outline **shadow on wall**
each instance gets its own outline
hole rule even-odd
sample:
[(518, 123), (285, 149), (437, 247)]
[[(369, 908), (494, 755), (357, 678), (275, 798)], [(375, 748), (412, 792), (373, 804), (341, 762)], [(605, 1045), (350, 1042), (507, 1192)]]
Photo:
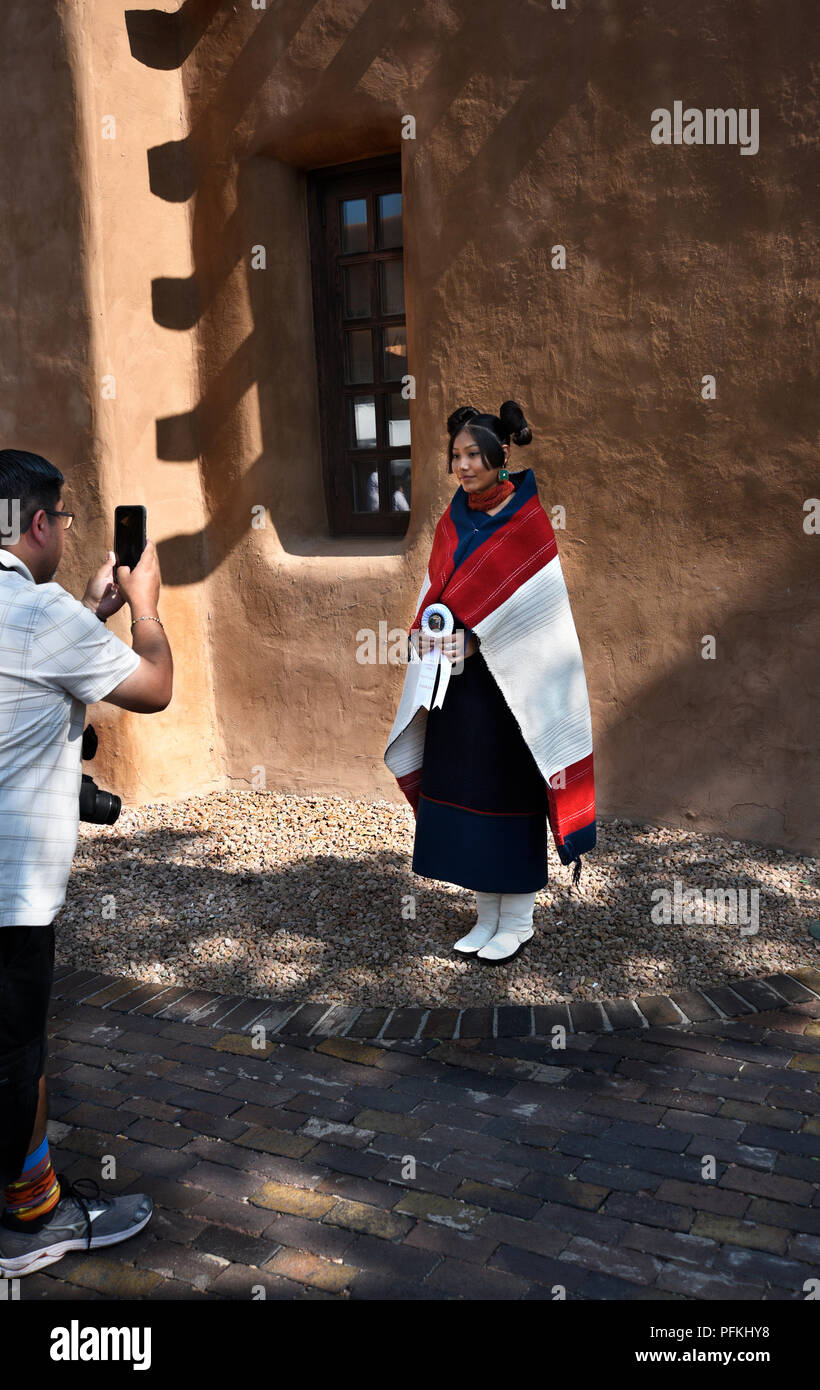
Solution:
[(225, 7), (225, 0), (184, 0), (178, 9), (172, 12), (160, 10), (125, 10), (125, 20), (132, 56), (145, 66), (162, 70), (177, 69), (187, 59), (217, 13)]
[[(412, 95), (412, 106), (430, 141), (472, 79), (486, 69), (488, 52), (507, 52), (520, 91), (479, 147), (448, 185), (448, 204), (470, 208), (478, 191), (497, 188), (500, 170), (508, 187), (525, 172), (535, 173), (539, 156), (567, 112), (588, 106), (590, 91), (622, 112), (625, 120), (649, 127), (644, 97), (635, 89), (634, 72), (654, 72), (659, 100), (676, 83), (694, 103), (723, 69), (722, 42), (697, 52), (679, 33), (610, 14), (604, 24), (597, 10), (566, 17), (560, 29), (534, 12), (521, 21), (519, 35), (511, 33), (509, 11), (494, 0), (459, 0), (451, 7), (461, 24)], [(271, 387), (268, 324), (271, 308), (248, 269), (247, 296), (256, 326), (226, 360), (215, 334), (202, 333), (203, 395), (195, 408), (157, 422), (157, 457), (198, 464), (210, 520), (200, 537), (181, 535), (165, 547), (180, 546), (180, 561), (167, 571), (195, 582), (216, 569), (247, 533), (251, 504), (267, 506), (282, 543), (289, 550), (289, 517), (280, 517), (270, 480), (281, 465), (281, 432), (287, 428)], [(311, 0), (292, 0), (259, 12), (257, 24), (184, 138), (148, 151), (150, 187), (157, 197), (176, 202), (195, 198), (193, 231), (194, 271), (191, 277), (159, 277), (151, 286), (155, 322), (175, 331), (191, 331), (207, 317), (230, 276), (247, 260), (249, 229), (242, 203), (227, 196), (237, 146), (236, 131), (315, 7)], [(776, 214), (768, 184), (748, 178), (743, 159), (702, 162), (698, 170), (699, 196), (693, 198), (691, 164), (671, 158), (660, 168), (648, 143), (644, 184), (653, 194), (652, 247), (660, 253), (667, 230), (713, 247), (732, 247), (743, 234), (770, 234)], [(349, 114), (351, 93), (361, 120), (396, 133), (406, 93), (398, 92), (389, 108), (355, 89), (362, 76), (413, 21), (403, 0), (367, 8), (348, 31), (327, 68), (318, 72), (304, 107), (276, 118), (275, 135), (292, 148), (297, 130), (332, 133)], [(606, 220), (595, 211), (594, 195), (579, 179), (572, 221), (586, 230), (580, 250), (629, 283), (647, 276), (645, 202), (625, 197), (608, 201)], [(178, 12), (126, 11), (126, 23), (134, 59), (156, 68), (180, 67), (220, 14), (228, 49), (232, 16), (217, 0), (186, 0)], [(473, 234), (474, 220), (466, 215), (458, 222), (430, 218), (408, 291), (417, 305), (428, 303)], [(230, 458), (230, 418), (250, 389), (258, 390), (265, 447), (245, 472)], [(820, 402), (803, 380), (772, 384), (771, 423), (809, 431), (820, 419)], [(720, 38), (731, 45), (740, 68), (752, 72), (761, 63), (759, 25), (733, 26), (729, 15)], [(511, 212), (502, 193), (482, 202), (482, 233), (488, 243), (503, 246)], [(602, 421), (601, 444), (606, 449), (614, 379), (611, 375), (586, 405), (588, 419)], [(770, 37), (776, 54), (793, 47), (802, 25), (794, 12)], [(706, 417), (692, 412), (688, 395), (680, 404), (695, 445), (705, 445)], [(779, 155), (781, 186), (798, 173), (799, 153), (784, 143)], [(667, 387), (651, 362), (649, 376), (660, 399)], [(668, 440), (678, 434), (679, 417), (665, 420)], [(312, 553), (321, 555), (324, 524), (317, 528)], [(561, 82), (546, 82), (546, 72), (561, 73)], [(538, 427), (538, 406), (531, 403), (532, 418)], [(701, 484), (693, 471), (693, 498)]]
[[(163, 460), (198, 462), (211, 519), (197, 547), (195, 536), (176, 537), (199, 572), (174, 564), (168, 570), (201, 579), (219, 565), (247, 533), (251, 504), (266, 504), (285, 550), (303, 553), (299, 542), (291, 546), (289, 518), (279, 517), (269, 481), (278, 464), (281, 440), (272, 436), (283, 413), (269, 379), (271, 367), (266, 332), (271, 306), (248, 270), (247, 296), (256, 326), (227, 360), (215, 360), (220, 348), (203, 333), (205, 391), (196, 408), (157, 422), (157, 455)], [(160, 277), (152, 286), (154, 318), (164, 327), (187, 332), (205, 319), (230, 276), (246, 258), (253, 231), (245, 222), (240, 168), (240, 193), (235, 208), (226, 219), (224, 189), (230, 178), (237, 126), (313, 9), (311, 0), (261, 11), (256, 28), (186, 138), (148, 151), (151, 191), (169, 201), (187, 201), (196, 193), (193, 230), (194, 274), (186, 278)], [(392, 92), (389, 106), (355, 90), (361, 78), (412, 18), (403, 0), (368, 7), (352, 26), (327, 68), (318, 75), (305, 109), (277, 119), (276, 136), (289, 150), (322, 127), (331, 134), (348, 119), (365, 128), (384, 150), (396, 148), (402, 107)], [(462, 201), (496, 176), (499, 162), (510, 182), (531, 162), (568, 106), (581, 99), (589, 78), (606, 73), (610, 45), (599, 40), (594, 69), (586, 62), (575, 65), (576, 76), (557, 93), (543, 82), (543, 62), (547, 56), (566, 74), (572, 50), (584, 44), (574, 25), (558, 40), (542, 32), (536, 50), (521, 60), (530, 81), (485, 146), (459, 176), (456, 198)], [(503, 42), (509, 22), (497, 0), (461, 1), (461, 32), (444, 49), (412, 101), (429, 134), (447, 117), (450, 106), (473, 74), (481, 71), (494, 42)], [(192, 35), (202, 36), (217, 11), (212, 4), (184, 6), (185, 17), (173, 24), (160, 11), (127, 13), (133, 55), (158, 67), (171, 67), (192, 53)], [(216, 443), (228, 434), (231, 412), (253, 387), (260, 391), (260, 422), (267, 441), (263, 453), (243, 475)], [(437, 237), (426, 227), (422, 279), (408, 286), (409, 296), (421, 303), (458, 256), (470, 234), (470, 218), (460, 231), (447, 224)], [(327, 525), (322, 498), (319, 525), (314, 529), (312, 554), (338, 552), (321, 544)], [(502, 199), (498, 208), (486, 210), (490, 221), (507, 217)], [(322, 496), (321, 478), (317, 471), (317, 496)], [(372, 542), (361, 552), (372, 555)], [(528, 137), (537, 126), (535, 143)]]
[[(647, 25), (642, 12), (625, 16), (591, 7), (556, 26), (530, 6), (512, 33), (509, 8), (491, 0), (452, 0), (449, 11), (459, 24), (415, 91), (391, 90), (389, 106), (355, 90), (361, 76), (397, 42), (414, 12), (392, 0), (365, 8), (298, 110), (275, 117), (273, 148), (247, 149), (236, 134), (314, 7), (310, 0), (272, 3), (193, 119), (188, 137), (148, 151), (150, 188), (168, 202), (194, 200), (192, 277), (159, 277), (151, 287), (155, 322), (176, 331), (200, 330), (203, 394), (194, 409), (157, 422), (157, 457), (199, 466), (208, 521), (201, 531), (169, 537), (158, 549), (168, 584), (200, 582), (222, 564), (248, 534), (251, 505), (267, 506), (284, 548), (301, 554), (273, 483), (287, 437), (268, 355), (271, 307), (248, 268), (244, 289), (254, 327), (229, 356), (209, 321), (230, 277), (247, 265), (249, 213), (233, 196), (237, 159), (240, 196), (251, 164), (263, 157), (285, 158), (275, 139), (294, 149), (310, 130), (327, 141), (348, 138), (361, 107), (363, 126), (394, 133), (408, 99), (430, 143), (474, 78), (485, 78), (489, 53), (502, 54), (501, 71), (515, 77), (513, 102), (446, 186), (448, 203), (471, 211), (481, 195), (481, 245), (505, 247), (511, 214), (506, 192), (523, 173), (539, 183), (539, 162), (562, 121), (583, 122), (597, 141), (602, 109), (620, 112), (623, 131), (647, 130), (645, 153), (632, 151), (626, 191), (601, 197), (578, 173), (569, 229), (579, 228), (573, 254), (631, 287), (618, 331), (640, 337), (636, 356), (599, 374), (593, 364), (576, 389), (577, 412), (603, 460), (635, 444), (630, 484), (640, 479), (642, 438), (649, 430), (655, 457), (679, 461), (682, 437), (698, 466), (675, 470), (675, 523), (667, 523), (668, 541), (691, 543), (690, 518), (700, 512), (709, 451), (717, 444), (731, 457), (751, 458), (756, 440), (740, 439), (744, 395), (736, 386), (708, 413), (693, 409), (690, 381), (681, 382), (681, 363), (653, 346), (651, 306), (661, 287), (692, 293), (673, 255), (672, 240), (729, 257), (742, 242), (772, 240), (799, 200), (804, 158), (793, 118), (766, 104), (771, 72), (803, 63), (794, 80), (800, 90), (806, 63), (800, 43), (811, 8), (799, 3), (773, 27), (760, 12), (741, 24), (734, 11), (714, 16), (709, 46), (689, 42), (698, 18), (682, 33), (678, 3), (660, 4), (677, 23)], [(721, 702), (721, 662), (702, 662), (696, 633), (690, 651), (643, 687), (608, 733), (608, 762), (634, 761), (636, 731), (644, 720), (654, 734), (643, 773), (646, 813), (664, 819), (675, 805), (689, 807), (696, 827), (708, 827), (714, 791), (738, 778), (738, 817), (772, 844), (790, 835), (809, 847), (817, 829), (784, 824), (783, 806), (793, 801), (812, 753), (798, 733), (813, 691), (814, 658), (808, 637), (777, 621), (781, 594), (801, 582), (797, 548), (780, 573), (751, 569), (747, 595), (721, 621), (719, 644), (749, 696), (741, 705), (747, 756), (737, 767), (727, 766), (726, 749), (736, 736), (737, 709), (728, 731)], [(682, 93), (691, 104), (707, 106), (725, 86), (729, 58), (734, 69), (757, 83), (762, 122), (778, 133), (774, 153), (758, 155), (754, 179), (736, 150), (697, 165), (673, 151), (661, 164), (648, 140), (650, 94), (667, 106)], [(222, 14), (225, 53), (237, 45), (228, 8), (212, 0), (186, 0), (178, 12), (127, 11), (126, 22), (134, 58), (155, 68), (179, 67)], [(755, 399), (757, 430), (773, 431), (762, 447), (794, 457), (820, 421), (820, 396), (809, 390), (792, 353), (788, 379), (758, 383)], [(456, 221), (430, 217), (408, 292), (420, 311), (443, 294), (443, 281), (474, 234), (475, 219), (468, 214)], [(263, 452), (244, 470), (232, 435), (233, 415), (251, 389), (259, 391)], [(704, 349), (726, 357), (726, 319), (720, 302), (705, 317)], [(777, 770), (752, 807), (747, 800), (760, 747)], [(418, 150), (404, 151), (411, 194)], [(318, 527), (312, 554), (337, 553), (325, 546)], [(657, 711), (667, 709), (670, 733), (665, 743)], [(514, 327), (517, 305), (500, 306)], [(610, 788), (607, 805), (618, 807), (617, 788)], [(715, 619), (706, 611), (703, 631), (712, 631)], [(584, 149), (567, 157), (582, 167)], [(761, 281), (761, 313), (768, 310)]]
[[(268, 141), (263, 150), (245, 151), (234, 165), (238, 127), (315, 5), (306, 0), (259, 13), (256, 26), (204, 112), (193, 118), (189, 137), (148, 151), (150, 187), (156, 195), (174, 202), (197, 196), (193, 205), (192, 247), (195, 269), (192, 277), (156, 279), (152, 287), (153, 317), (165, 327), (182, 332), (199, 326), (203, 384), (200, 402), (191, 410), (157, 421), (157, 455), (161, 460), (198, 462), (210, 520), (199, 554), (195, 537), (178, 537), (188, 558), (197, 562), (194, 579), (214, 571), (247, 534), (251, 507), (262, 504), (270, 513), (281, 545), (292, 554), (339, 554), (339, 540), (328, 543), (318, 428), (304, 178), (298, 161), (279, 162)], [(381, 149), (395, 150), (399, 129), (395, 101), (390, 106), (355, 91), (357, 81), (409, 16), (403, 0), (391, 0), (363, 13), (312, 90), (309, 113), (296, 113), (303, 139), (319, 124), (331, 132), (344, 125), (353, 102), (356, 120)], [(232, 301), (248, 303), (253, 328), (229, 355), (210, 317), (238, 268), (247, 279)], [(233, 415), (250, 391), (258, 392), (264, 451), (246, 471), (229, 442)], [(282, 484), (283, 460), (292, 459), (312, 478), (308, 497), (296, 509)], [(395, 553), (403, 547), (394, 541), (369, 543), (351, 538), (343, 544), (346, 553)], [(268, 251), (268, 273), (262, 278), (248, 268), (248, 247), (263, 239)], [(267, 188), (258, 168), (268, 170)], [(290, 150), (298, 133), (290, 128)], [(235, 209), (226, 218), (226, 202)]]

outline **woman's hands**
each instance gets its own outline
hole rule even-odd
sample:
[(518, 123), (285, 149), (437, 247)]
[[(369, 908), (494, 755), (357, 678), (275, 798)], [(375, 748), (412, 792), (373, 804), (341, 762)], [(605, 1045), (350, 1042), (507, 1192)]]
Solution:
[[(452, 662), (456, 662), (461, 654), (458, 649), (459, 645), (455, 632), (436, 641), (440, 648), (442, 655), (446, 657)], [(478, 649), (478, 640), (472, 632), (463, 645), (463, 655), (465, 659), (473, 655)]]

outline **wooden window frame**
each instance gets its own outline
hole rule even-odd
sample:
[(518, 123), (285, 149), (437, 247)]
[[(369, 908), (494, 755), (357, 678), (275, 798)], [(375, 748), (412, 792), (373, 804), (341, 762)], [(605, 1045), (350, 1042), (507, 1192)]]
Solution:
[[(402, 192), (400, 154), (309, 171), (307, 177), (308, 213), (323, 474), (330, 535), (402, 536), (409, 525), (409, 512), (357, 512), (353, 510), (352, 465), (357, 456), (372, 459), (379, 476), (379, 501), (391, 498), (389, 460), (412, 457), (411, 446), (388, 446), (386, 395), (401, 394), (402, 382), (382, 380), (382, 363), (377, 347), (380, 327), (406, 326), (406, 313), (399, 315), (373, 315), (356, 319), (344, 319), (342, 267), (349, 264), (371, 264), (373, 278), (378, 277), (378, 261), (404, 260), (404, 246), (380, 249), (375, 246), (375, 212), (379, 195)], [(348, 384), (344, 379), (345, 328), (371, 327), (375, 382)], [(341, 199), (365, 198), (368, 203), (369, 244), (367, 252), (342, 254), (337, 208)], [(349, 446), (350, 399), (362, 394), (376, 397), (377, 448), (360, 451)], [(372, 285), (371, 309), (379, 303)]]

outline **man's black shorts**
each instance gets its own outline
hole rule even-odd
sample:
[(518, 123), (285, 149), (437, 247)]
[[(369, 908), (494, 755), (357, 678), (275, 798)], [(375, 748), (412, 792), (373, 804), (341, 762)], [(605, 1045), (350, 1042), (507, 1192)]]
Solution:
[(47, 1053), (47, 1021), (53, 975), (55, 942), (53, 926), (0, 926), (0, 1187), (8, 1185), (19, 1177), (28, 1150), (38, 1103), (39, 1078), (43, 1074)]

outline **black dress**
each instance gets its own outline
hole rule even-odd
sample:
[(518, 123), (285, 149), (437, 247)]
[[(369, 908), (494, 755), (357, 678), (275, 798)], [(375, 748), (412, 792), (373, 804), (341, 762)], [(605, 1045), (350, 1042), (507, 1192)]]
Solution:
[(452, 674), (442, 706), (428, 713), (412, 866), (414, 873), (480, 891), (519, 893), (535, 892), (547, 885), (547, 785), (480, 651), (464, 660), (462, 672)]

